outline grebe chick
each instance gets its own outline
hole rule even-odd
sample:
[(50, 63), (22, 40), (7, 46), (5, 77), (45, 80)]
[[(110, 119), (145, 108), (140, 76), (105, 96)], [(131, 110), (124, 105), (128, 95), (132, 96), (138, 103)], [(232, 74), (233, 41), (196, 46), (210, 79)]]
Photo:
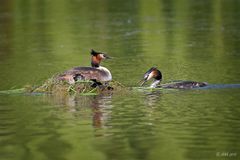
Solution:
[(152, 67), (144, 74), (144, 78), (139, 82), (142, 82), (141, 85), (142, 86), (148, 81), (151, 79), (155, 79), (154, 80), (150, 87), (153, 88), (169, 88), (182, 89), (186, 89), (202, 87), (207, 86), (207, 83), (205, 82), (186, 81), (183, 81), (175, 82), (167, 84), (159, 85), (162, 79), (162, 73), (156, 67)]
[(71, 84), (73, 84), (78, 80), (93, 80), (94, 82), (99, 81), (103, 82), (110, 81), (112, 80), (112, 76), (110, 71), (107, 68), (100, 66), (101, 61), (106, 59), (110, 59), (110, 57), (105, 53), (94, 51), (92, 48), (91, 53), (91, 66), (93, 67), (75, 67), (71, 69), (66, 71), (57, 78), (60, 80), (64, 80)]

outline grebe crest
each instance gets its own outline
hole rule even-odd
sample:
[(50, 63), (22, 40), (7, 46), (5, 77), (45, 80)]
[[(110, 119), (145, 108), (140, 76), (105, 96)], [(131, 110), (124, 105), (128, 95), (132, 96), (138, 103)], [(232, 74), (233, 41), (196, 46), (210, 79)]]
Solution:
[(105, 53), (96, 51), (92, 49), (91, 52), (92, 57), (91, 58), (91, 66), (94, 67), (99, 67), (102, 60), (109, 59), (111, 58)]
[(148, 81), (152, 79), (154, 79), (154, 81), (151, 85), (150, 87), (152, 88), (156, 88), (159, 83), (160, 83), (162, 79), (162, 75), (160, 71), (161, 70), (159, 70), (155, 67), (150, 68), (146, 73), (145, 72), (143, 79), (139, 82), (142, 82), (141, 85), (142, 86)]
[(91, 63), (92, 67), (94, 67), (103, 72), (107, 74), (103, 77), (102, 78), (103, 80), (101, 81), (108, 81), (112, 80), (112, 76), (111, 73), (106, 67), (100, 66), (101, 61), (107, 59), (112, 59), (106, 54), (108, 53), (104, 53), (102, 52), (96, 51), (92, 49), (91, 52), (92, 57), (91, 59)]
[(92, 49), (91, 52), (92, 57), (91, 58), (91, 66), (93, 67), (75, 67), (71, 69), (66, 71), (61, 75), (59, 77), (60, 80), (65, 80), (71, 84), (76, 83), (74, 82), (80, 80), (84, 80), (103, 81), (110, 81), (112, 80), (112, 76), (110, 71), (105, 67), (100, 66), (101, 61), (106, 59), (110, 59), (110, 57), (105, 53), (96, 51)]
[(182, 89), (186, 89), (202, 87), (209, 85), (205, 82), (188, 81), (180, 81), (172, 83), (166, 84), (164, 84), (160, 86), (157, 85), (160, 84), (160, 83), (162, 79), (162, 75), (160, 71), (156, 67), (152, 67), (144, 74), (144, 78), (139, 82), (142, 82), (141, 85), (142, 86), (148, 81), (151, 79), (154, 79), (153, 83), (149, 86), (152, 88), (160, 87), (165, 88), (169, 88)]

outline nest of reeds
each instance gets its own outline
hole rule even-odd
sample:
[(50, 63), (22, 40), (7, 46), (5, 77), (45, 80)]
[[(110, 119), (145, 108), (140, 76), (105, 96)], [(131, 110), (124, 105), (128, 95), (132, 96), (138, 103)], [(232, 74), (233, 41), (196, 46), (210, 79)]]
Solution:
[(70, 84), (65, 81), (60, 80), (56, 77), (58, 76), (53, 76), (53, 77), (46, 80), (42, 85), (36, 86), (28, 86), (26, 87), (26, 91), (30, 93), (37, 93), (56, 94), (60, 94), (64, 95), (68, 94), (85, 95), (97, 95), (101, 93), (107, 93), (121, 90), (127, 87), (118, 82), (113, 80), (113, 81), (108, 82), (101, 85), (95, 85), (93, 81), (89, 80), (79, 80), (74, 83), (75, 84)]

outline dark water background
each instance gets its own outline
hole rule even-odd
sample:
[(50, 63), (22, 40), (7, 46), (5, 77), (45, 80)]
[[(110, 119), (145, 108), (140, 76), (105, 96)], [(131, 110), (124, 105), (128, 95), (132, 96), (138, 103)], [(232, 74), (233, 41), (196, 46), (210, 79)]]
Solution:
[[(137, 82), (146, 70), (153, 66), (157, 66), (163, 72), (164, 82), (175, 80), (190, 80), (203, 81), (213, 84), (239, 84), (240, 72), (240, 1), (236, 0), (197, 1), (189, 0), (134, 0), (130, 1), (124, 0), (73, 0), (69, 1), (57, 0), (7, 0), (1, 1), (0, 10), (0, 90), (15, 88), (20, 88), (28, 84), (39, 84), (54, 74), (76, 66), (90, 66), (90, 57), (89, 52), (91, 48), (108, 52), (114, 59), (102, 63), (111, 70), (114, 79), (128, 86), (137, 86)], [(74, 97), (15, 95), (0, 95), (0, 160), (6, 160), (82, 159), (95, 160), (145, 160), (174, 159), (179, 160), (194, 159), (240, 159), (240, 88), (223, 88), (221, 89), (197, 90), (162, 92), (138, 91), (108, 95)]]

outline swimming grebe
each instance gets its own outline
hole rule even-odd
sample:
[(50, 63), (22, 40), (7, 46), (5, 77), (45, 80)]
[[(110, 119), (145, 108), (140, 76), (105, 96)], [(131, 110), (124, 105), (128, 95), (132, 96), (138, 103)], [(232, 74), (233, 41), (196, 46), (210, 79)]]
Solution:
[(110, 72), (107, 68), (100, 66), (101, 61), (106, 59), (110, 59), (110, 57), (105, 53), (94, 51), (92, 48), (91, 53), (92, 57), (91, 58), (91, 66), (93, 67), (75, 67), (71, 69), (66, 71), (57, 78), (60, 80), (64, 80), (71, 84), (73, 84), (78, 80), (91, 80), (95, 82), (103, 82), (110, 81), (112, 80), (112, 76)]
[(202, 87), (207, 86), (207, 83), (205, 82), (186, 81), (182, 81), (170, 83), (168, 84), (164, 84), (160, 86), (159, 85), (162, 79), (162, 75), (160, 71), (156, 67), (152, 67), (144, 74), (144, 78), (139, 82), (142, 82), (141, 85), (142, 86), (148, 81), (151, 79), (155, 79), (154, 80), (150, 87), (153, 88), (159, 88), (157, 87), (165, 88), (169, 88), (182, 89), (186, 89)]

